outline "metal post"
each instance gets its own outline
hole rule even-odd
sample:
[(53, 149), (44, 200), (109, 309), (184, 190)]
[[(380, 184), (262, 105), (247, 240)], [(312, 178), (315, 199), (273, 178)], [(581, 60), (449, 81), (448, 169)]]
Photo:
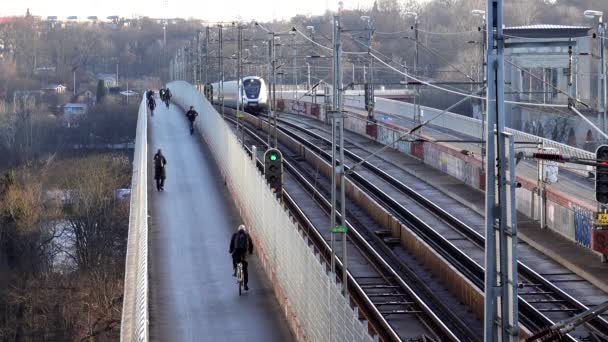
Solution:
[(310, 63), (307, 62), (307, 90), (310, 91), (311, 87), (311, 82), (310, 67)]
[(206, 30), (205, 45), (205, 84), (206, 86), (209, 82), (209, 39), (210, 29), (208, 26), (204, 29)]
[(197, 29), (196, 39), (196, 43), (197, 47), (196, 50), (196, 68), (194, 73), (195, 77), (195, 84), (196, 88), (200, 91), (201, 66), (201, 57), (200, 59), (201, 51), (200, 39), (201, 31)]
[(275, 35), (273, 32), (272, 37), (272, 94), (273, 109), (274, 129), (274, 147), (278, 147), (277, 117), (276, 102), (276, 86), (277, 82), (276, 65), (276, 50), (275, 39)]
[(268, 127), (267, 134), (268, 132), (267, 140), (268, 138), (267, 144), (270, 149), (271, 146), (271, 119), (273, 112), (274, 104), (272, 98), (272, 85), (274, 81), (272, 77), (274, 68), (273, 57), (273, 44), (274, 38), (272, 34), (268, 42), (268, 108), (269, 114), (268, 123)]
[[(486, 70), (487, 66), (486, 55), (487, 42), (486, 31), (486, 17), (484, 13), (483, 17), (483, 21), (481, 29), (482, 38), (481, 47), (481, 75), (480, 80), (482, 83), (482, 98), (486, 92), (485, 87), (487, 86), (486, 79)], [(481, 133), (482, 139), (481, 158), (481, 162), (482, 173), (485, 169), (485, 157), (486, 151), (484, 141), (487, 135), (486, 128), (486, 103), (482, 100), (480, 104), (481, 115), (482, 123), (482, 129)]]
[[(243, 42), (242, 35), (242, 30), (243, 28), (239, 22), (238, 25), (238, 48), (237, 55), (238, 59), (237, 82), (238, 91), (237, 92), (238, 96), (237, 103), (237, 112), (239, 111), (244, 114), (244, 105), (243, 96), (242, 69), (242, 46)], [(241, 119), (241, 137), (243, 148), (244, 146), (244, 123)], [(238, 129), (239, 118), (237, 114), (237, 131)], [(244, 115), (243, 118), (244, 121)]]
[[(538, 178), (539, 200), (539, 218), (540, 228), (543, 229), (547, 227), (546, 210), (547, 209), (546, 204), (546, 197), (544, 177), (545, 162), (542, 160), (538, 160)], [(540, 145), (541, 147), (541, 152), (545, 151), (544, 141), (542, 141)]]
[[(369, 34), (368, 45), (369, 64), (370, 82), (370, 96), (374, 105), (369, 107), (368, 112), (368, 120), (373, 121), (374, 117), (374, 109), (375, 105), (374, 90), (373, 66), (373, 57), (371, 53), (371, 49), (374, 29), (371, 22), (371, 18), (367, 21)], [(365, 64), (364, 66), (364, 84), (365, 82)]]
[(293, 38), (292, 42), (293, 46), (293, 73), (294, 93), (294, 100), (297, 100), (297, 89), (298, 85), (297, 76), (297, 48), (296, 35), (294, 35)]
[[(419, 55), (418, 42), (419, 37), (418, 32), (418, 17), (416, 14), (415, 19), (414, 27), (415, 33), (414, 31), (415, 37), (415, 52), (414, 69), (414, 73), (417, 78), (418, 76), (418, 59)], [(414, 99), (415, 109), (415, 124), (419, 124), (421, 121), (419, 104), (420, 88), (417, 84), (415, 88), (416, 92)], [(420, 132), (420, 130), (417, 131)]]
[(603, 117), (603, 131), (606, 132), (608, 131), (608, 121), (606, 104), (607, 90), (607, 83), (605, 51), (605, 33), (606, 27), (602, 20), (602, 17), (600, 17), (599, 29), (600, 37), (600, 48), (601, 70), (600, 68), (602, 83), (602, 92), (601, 97)]
[(488, 0), (487, 9), (487, 32), (488, 90), (487, 97), (488, 109), (486, 150), (487, 154), (486, 201), (486, 225), (485, 272), (484, 341), (488, 342), (499, 341), (518, 341), (517, 280), (516, 234), (515, 179), (512, 136), (505, 132), (504, 103), (504, 46), (502, 0)]
[[(334, 75), (333, 82), (334, 90), (333, 88), (332, 143), (332, 192), (331, 196), (332, 200), (332, 230), (337, 226), (336, 211), (337, 208), (336, 203), (337, 196), (336, 189), (338, 179), (340, 183), (340, 207), (339, 214), (341, 218), (341, 226), (346, 228), (346, 213), (345, 208), (346, 200), (345, 196), (344, 151), (344, 123), (342, 93), (343, 89), (342, 80), (341, 49), (341, 29), (339, 16), (334, 16), (334, 32), (333, 71)], [(342, 259), (343, 267), (342, 274), (343, 294), (347, 295), (347, 234), (344, 230), (342, 233), (342, 249), (343, 255)], [(331, 236), (332, 244), (332, 271), (335, 272), (335, 234), (332, 232)]]
[(163, 20), (163, 48), (166, 49), (166, 20)]
[(224, 105), (224, 99), (223, 86), (224, 80), (223, 57), (223, 29), (222, 25), (219, 25), (219, 51), (218, 55), (219, 67), (220, 76), (219, 83), (219, 98), (221, 109), (222, 118), (226, 119), (225, 118)]

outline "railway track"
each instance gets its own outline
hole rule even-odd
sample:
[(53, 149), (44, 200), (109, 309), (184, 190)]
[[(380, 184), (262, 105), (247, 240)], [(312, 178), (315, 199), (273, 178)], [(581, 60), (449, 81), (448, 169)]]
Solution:
[[(379, 334), (385, 340), (422, 340), (426, 339), (443, 340), (480, 341), (480, 331), (471, 329), (470, 322), (464, 321), (442, 302), (443, 298), (438, 298), (426, 284), (428, 280), (420, 277), (420, 266), (416, 273), (388, 248), (374, 230), (380, 229), (370, 217), (365, 217), (361, 208), (358, 214), (347, 212), (349, 265), (350, 291), (358, 305), (363, 306), (367, 317), (374, 325), (382, 328)], [(284, 166), (287, 172), (285, 177), (286, 191), (284, 201), (329, 264), (330, 248), (327, 242), (329, 238), (327, 231), (321, 232), (312, 221), (322, 216), (328, 221), (327, 217), (331, 209), (328, 199), (329, 180), (320, 177), (311, 169), (302, 166), (303, 162), (298, 160), (297, 156), (286, 153)], [(413, 316), (423, 323), (429, 336), (417, 338), (402, 338), (419, 329), (411, 323)], [(246, 133), (254, 139), (255, 144), (265, 146), (264, 138), (253, 129), (246, 127)], [(467, 309), (459, 306), (458, 311), (462, 314)], [(317, 210), (312, 210), (311, 201), (315, 203)], [(304, 205), (295, 202), (309, 202)], [(323, 226), (330, 227), (327, 221)], [(349, 203), (349, 208), (355, 206)]]
[[(481, 289), (483, 289), (483, 251), (485, 239), (480, 233), (421, 194), (371, 163), (367, 162), (362, 165), (364, 169), (350, 174), (352, 179), (382, 202), (394, 213), (415, 228), (422, 238), (438, 251)], [(529, 329), (534, 330), (549, 326), (555, 322), (586, 310), (588, 307), (522, 262), (519, 262), (518, 270), (521, 283), (519, 296), (520, 320)], [(321, 156), (326, 160), (330, 160), (331, 156), (322, 146), (329, 147), (330, 141), (322, 136), (286, 120), (279, 119), (281, 131)], [(571, 340), (583, 340), (592, 339), (608, 341), (608, 324), (604, 318), (596, 318), (566, 337)], [(466, 249), (467, 255), (463, 252), (452, 254), (456, 246), (443, 236), (454, 232), (465, 239), (458, 241), (458, 248)], [(346, 148), (345, 153), (351, 165), (361, 161), (362, 157)], [(402, 204), (403, 197), (407, 197), (407, 207)], [(295, 134), (294, 129), (309, 139)], [(377, 182), (369, 182), (375, 178)], [(398, 201), (392, 197), (400, 197)], [(441, 229), (441, 233), (434, 230)]]

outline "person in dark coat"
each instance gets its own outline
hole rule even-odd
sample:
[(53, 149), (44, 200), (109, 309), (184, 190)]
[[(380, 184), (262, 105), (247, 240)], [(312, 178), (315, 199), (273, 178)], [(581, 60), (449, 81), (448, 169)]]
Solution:
[(159, 148), (153, 159), (154, 161), (155, 176), (157, 191), (164, 191), (164, 183), (166, 176), (165, 166), (167, 163), (166, 159), (162, 153), (161, 149)]

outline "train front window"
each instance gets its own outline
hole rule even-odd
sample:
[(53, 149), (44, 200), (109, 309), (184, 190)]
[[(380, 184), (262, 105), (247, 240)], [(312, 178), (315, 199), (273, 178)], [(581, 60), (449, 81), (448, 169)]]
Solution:
[(256, 98), (260, 95), (259, 94), (261, 86), (261, 82), (257, 79), (248, 79), (243, 81), (243, 86), (246, 97), (251, 99)]

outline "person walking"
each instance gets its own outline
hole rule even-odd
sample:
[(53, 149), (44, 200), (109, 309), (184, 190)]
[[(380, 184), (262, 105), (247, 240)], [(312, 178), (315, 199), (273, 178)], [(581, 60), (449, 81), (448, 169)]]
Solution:
[(165, 156), (162, 153), (161, 149), (159, 148), (153, 159), (154, 161), (155, 174), (154, 176), (156, 183), (157, 191), (164, 191), (164, 183), (166, 178), (166, 174), (165, 167), (167, 163)]

